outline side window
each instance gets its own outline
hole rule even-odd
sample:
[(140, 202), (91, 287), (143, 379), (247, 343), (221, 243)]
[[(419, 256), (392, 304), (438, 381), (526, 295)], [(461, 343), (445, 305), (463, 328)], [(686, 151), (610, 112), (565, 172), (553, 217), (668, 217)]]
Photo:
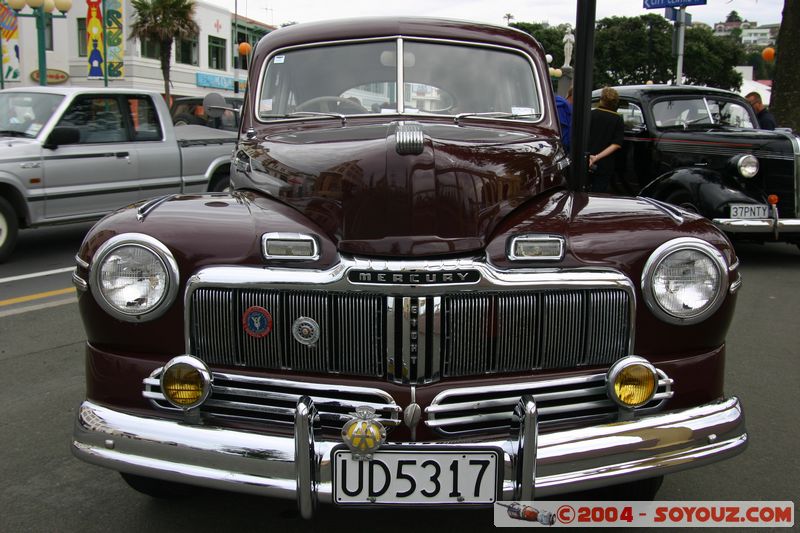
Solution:
[(162, 133), (157, 111), (154, 104), (150, 98), (145, 96), (129, 96), (128, 101), (130, 113), (130, 121), (132, 125), (134, 134), (133, 141), (160, 141), (162, 138)]
[(122, 142), (128, 141), (128, 133), (118, 99), (114, 96), (86, 95), (76, 97), (59, 122), (57, 126), (66, 126), (78, 128), (80, 132), (80, 144), (99, 143)]
[(636, 129), (644, 129), (645, 125), (643, 113), (641, 107), (634, 103), (626, 101), (620, 101), (618, 112), (622, 117), (623, 119), (626, 131), (630, 131)]

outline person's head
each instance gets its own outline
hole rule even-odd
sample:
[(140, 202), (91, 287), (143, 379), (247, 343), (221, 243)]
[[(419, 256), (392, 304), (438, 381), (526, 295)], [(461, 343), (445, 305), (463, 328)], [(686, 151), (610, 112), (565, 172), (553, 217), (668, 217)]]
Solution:
[(753, 108), (756, 112), (760, 112), (764, 107), (763, 102), (759, 93), (757, 92), (749, 92), (745, 97), (748, 102)]
[(602, 89), (600, 97), (599, 106), (613, 111), (617, 111), (619, 104), (619, 96), (618, 92), (614, 89), (606, 86)]

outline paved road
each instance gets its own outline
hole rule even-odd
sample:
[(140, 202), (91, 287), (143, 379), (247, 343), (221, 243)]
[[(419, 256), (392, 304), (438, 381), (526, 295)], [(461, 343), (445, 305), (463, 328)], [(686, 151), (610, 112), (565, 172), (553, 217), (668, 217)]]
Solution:
[[(74, 460), (69, 450), (73, 416), (83, 396), (83, 332), (74, 302), (0, 317), (0, 374), (5, 378), (0, 394), (3, 415), (0, 419), (0, 532), (35, 531), (155, 531), (318, 531), (374, 528), (380, 531), (486, 531), (492, 524), (490, 512), (466, 511), (444, 515), (422, 510), (379, 510), (361, 513), (324, 507), (313, 524), (298, 520), (292, 503), (238, 495), (204, 492), (194, 499), (169, 502), (153, 500), (128, 489), (116, 473)], [(728, 340), (727, 389), (744, 399), (751, 439), (748, 451), (729, 461), (667, 477), (658, 498), (665, 500), (797, 500), (800, 472), (797, 445), (800, 435), (797, 412), (800, 377), (800, 322), (800, 251), (788, 245), (740, 246), (745, 284), (741, 292), (735, 321)], [(43, 260), (33, 253), (31, 259), (45, 261), (44, 269), (67, 266), (54, 259)], [(13, 275), (14, 262), (0, 270), (0, 278)]]

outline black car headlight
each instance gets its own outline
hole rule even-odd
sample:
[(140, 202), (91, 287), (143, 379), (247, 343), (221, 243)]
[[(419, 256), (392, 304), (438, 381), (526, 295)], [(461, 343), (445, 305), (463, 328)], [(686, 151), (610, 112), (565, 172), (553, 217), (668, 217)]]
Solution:
[(113, 237), (99, 248), (93, 259), (90, 269), (90, 283), (94, 297), (98, 304), (111, 315), (122, 320), (131, 322), (150, 320), (156, 318), (165, 312), (173, 302), (177, 293), (179, 274), (177, 264), (171, 253), (161, 242), (145, 234), (129, 233)]
[(741, 178), (749, 179), (756, 176), (760, 168), (758, 159), (754, 156), (749, 154), (744, 155), (739, 155), (734, 157), (732, 162), (736, 169), (736, 171)]
[(720, 251), (705, 241), (695, 238), (678, 238), (667, 242), (659, 247), (652, 253), (645, 266), (642, 278), (642, 286), (645, 302), (654, 314), (666, 322), (677, 324), (694, 324), (706, 319), (717, 310), (723, 301), (728, 283), (728, 272), (727, 263)]

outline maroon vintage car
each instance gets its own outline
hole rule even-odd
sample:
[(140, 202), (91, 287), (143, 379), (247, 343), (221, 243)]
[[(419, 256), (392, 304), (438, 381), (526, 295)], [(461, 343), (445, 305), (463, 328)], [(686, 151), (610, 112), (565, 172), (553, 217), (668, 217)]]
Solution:
[(297, 500), (302, 516), (310, 517), (317, 502), (341, 505), (429, 504), (456, 507), (531, 498), (609, 485), (631, 486), (652, 497), (664, 474), (727, 458), (743, 450), (747, 440), (741, 402), (723, 391), (725, 340), (741, 282), (736, 255), (727, 238), (706, 219), (651, 199), (590, 195), (567, 188), (568, 157), (563, 148), (542, 48), (528, 35), (510, 28), (451, 21), (408, 18), (300, 24), (271, 32), (255, 49), (229, 194), (169, 195), (124, 209), (97, 223), (81, 246), (75, 278), (87, 337), (87, 398), (78, 411), (72, 451), (81, 459), (120, 471), (133, 488), (156, 495), (195, 485)]

